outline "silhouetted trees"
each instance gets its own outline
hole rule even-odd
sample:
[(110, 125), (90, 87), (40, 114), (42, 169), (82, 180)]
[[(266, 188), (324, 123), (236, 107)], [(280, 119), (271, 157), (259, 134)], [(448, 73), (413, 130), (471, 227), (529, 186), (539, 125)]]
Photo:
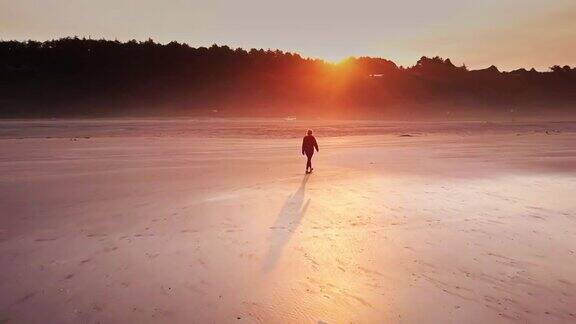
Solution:
[(39, 42), (0, 41), (0, 117), (29, 117), (140, 115), (212, 115), (217, 111), (219, 115), (282, 116), (286, 115), (340, 117), (369, 116), (393, 117), (462, 115), (475, 112), (506, 115), (511, 109), (517, 113), (546, 113), (552, 106), (567, 112), (576, 104), (576, 68), (553, 66), (549, 72), (522, 69), (502, 73), (494, 66), (481, 70), (469, 70), (464, 66), (455, 66), (449, 59), (423, 57), (412, 67), (400, 67), (390, 60), (369, 57), (351, 58), (337, 65), (276, 50), (250, 49), (232, 49), (227, 46), (193, 47), (173, 41), (163, 46), (151, 40), (126, 42), (72, 38), (63, 38), (58, 40)]

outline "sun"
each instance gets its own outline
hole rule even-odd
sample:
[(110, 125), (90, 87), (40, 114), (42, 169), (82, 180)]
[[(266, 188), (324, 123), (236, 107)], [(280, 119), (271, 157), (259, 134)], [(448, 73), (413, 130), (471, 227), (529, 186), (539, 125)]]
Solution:
[(323, 60), (328, 63), (335, 66), (342, 66), (349, 62), (353, 57), (354, 56), (338, 56), (340, 57), (324, 58)]
[(324, 56), (322, 59), (326, 62), (335, 65), (339, 65), (343, 63), (349, 59), (351, 57), (348, 55), (331, 55), (327, 56)]

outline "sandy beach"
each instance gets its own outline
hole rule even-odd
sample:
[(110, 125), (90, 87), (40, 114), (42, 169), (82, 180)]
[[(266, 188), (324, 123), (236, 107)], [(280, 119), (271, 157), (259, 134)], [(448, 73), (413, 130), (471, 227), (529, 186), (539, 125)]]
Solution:
[[(576, 122), (484, 123), (416, 123), (218, 120), (146, 120), (46, 121), (0, 121), (0, 323), (474, 323), (576, 323)], [(301, 138), (308, 127), (314, 128), (320, 147), (311, 176), (304, 174), (305, 159), (300, 155)]]

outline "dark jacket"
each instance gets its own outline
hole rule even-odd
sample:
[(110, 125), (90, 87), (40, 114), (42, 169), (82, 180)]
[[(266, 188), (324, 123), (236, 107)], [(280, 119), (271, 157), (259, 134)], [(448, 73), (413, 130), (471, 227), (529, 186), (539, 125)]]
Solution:
[(319, 150), (318, 145), (316, 140), (314, 136), (310, 135), (308, 135), (303, 138), (302, 147), (302, 154), (306, 153), (311, 154), (315, 153), (314, 152), (314, 147), (318, 152)]

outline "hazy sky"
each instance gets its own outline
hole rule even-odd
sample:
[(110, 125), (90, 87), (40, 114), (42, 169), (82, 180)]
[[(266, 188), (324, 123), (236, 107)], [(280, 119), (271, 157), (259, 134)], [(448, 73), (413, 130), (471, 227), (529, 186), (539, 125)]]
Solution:
[(344, 1), (306, 0), (277, 1), (269, 0), (40, 0), (0, 0), (0, 39), (28, 39), (43, 40), (75, 35), (89, 37), (125, 40), (150, 38), (163, 43), (175, 40), (188, 43), (192, 46), (207, 46), (215, 43), (232, 47), (281, 49), (334, 61), (353, 55), (379, 56), (391, 59), (402, 65), (413, 65), (421, 55), (450, 57), (455, 63), (463, 63), (474, 68), (485, 67), (493, 64), (505, 70), (521, 67), (534, 67), (544, 70), (554, 64), (576, 65), (576, 0), (398, 0), (366, 0)]

